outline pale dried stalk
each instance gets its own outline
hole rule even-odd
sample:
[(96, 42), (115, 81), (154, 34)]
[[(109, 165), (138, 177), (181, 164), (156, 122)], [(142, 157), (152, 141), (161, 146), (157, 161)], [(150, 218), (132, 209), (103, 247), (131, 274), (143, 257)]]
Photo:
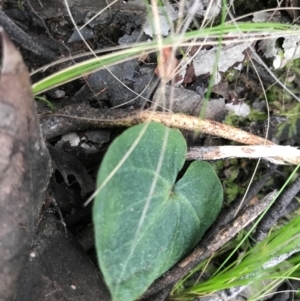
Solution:
[[(252, 145), (255, 147), (237, 146), (220, 146), (212, 148), (202, 148), (188, 154), (188, 159), (214, 160), (229, 157), (265, 158), (274, 163), (279, 164), (291, 164), (296, 165), (300, 163), (300, 150), (289, 146), (279, 146), (272, 142), (263, 138), (249, 133), (237, 128), (211, 120), (205, 119), (200, 119), (196, 117), (180, 114), (151, 111), (130, 112), (121, 110), (107, 110), (103, 111), (89, 107), (88, 105), (81, 104), (77, 108), (71, 107), (65, 108), (56, 114), (41, 116), (41, 124), (45, 139), (51, 139), (71, 131), (110, 127), (129, 127), (138, 124), (152, 121), (159, 122), (169, 127), (220, 137), (243, 144)], [(69, 122), (64, 122), (65, 118)]]
[(254, 146), (224, 146), (202, 147), (194, 147), (190, 148), (187, 154), (187, 160), (215, 160), (227, 158), (233, 158), (237, 157), (242, 158), (264, 158), (269, 161), (275, 164), (285, 164), (289, 163), (297, 165), (300, 163), (300, 150), (296, 148), (290, 146), (270, 145), (256, 145)]

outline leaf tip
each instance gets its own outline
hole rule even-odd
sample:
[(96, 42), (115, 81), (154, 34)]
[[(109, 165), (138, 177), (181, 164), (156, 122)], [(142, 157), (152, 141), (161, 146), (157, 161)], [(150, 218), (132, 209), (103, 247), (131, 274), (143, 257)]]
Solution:
[(21, 55), (17, 49), (11, 41), (7, 35), (3, 27), (0, 26), (0, 32), (2, 48), (2, 65), (1, 74), (8, 73), (13, 73), (18, 71), (19, 67), (24, 65), (23, 60)]

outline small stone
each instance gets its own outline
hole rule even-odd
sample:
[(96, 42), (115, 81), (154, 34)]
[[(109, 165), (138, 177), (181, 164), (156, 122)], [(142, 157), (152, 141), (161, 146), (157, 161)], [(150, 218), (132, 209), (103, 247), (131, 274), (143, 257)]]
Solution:
[(65, 97), (65, 91), (63, 90), (58, 89), (56, 90), (52, 90), (47, 92), (47, 94), (51, 97), (55, 99), (59, 99)]
[[(94, 37), (94, 33), (92, 29), (87, 27), (84, 27), (84, 28), (80, 30), (80, 32), (82, 36), (85, 40), (93, 39)], [(74, 30), (73, 34), (72, 35), (68, 41), (68, 43), (76, 42), (81, 41), (82, 41), (82, 39), (77, 30)]]
[[(201, 110), (204, 105), (204, 101), (202, 96), (191, 90), (169, 86), (157, 89), (153, 97), (153, 102), (158, 106), (157, 110), (162, 110), (163, 108), (168, 109), (175, 113), (182, 113), (195, 116), (199, 116), (199, 114), (202, 114)], [(205, 104), (205, 110), (204, 117), (209, 119), (221, 121), (224, 117), (226, 112), (225, 109), (225, 100), (222, 98), (218, 99), (212, 99)]]

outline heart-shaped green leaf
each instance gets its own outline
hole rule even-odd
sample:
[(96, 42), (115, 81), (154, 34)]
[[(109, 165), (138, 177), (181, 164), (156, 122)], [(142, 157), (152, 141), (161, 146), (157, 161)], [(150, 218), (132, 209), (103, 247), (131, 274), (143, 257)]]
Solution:
[(152, 282), (171, 267), (191, 249), (200, 239), (209, 226), (214, 222), (222, 205), (223, 193), (221, 184), (211, 165), (205, 162), (193, 162), (179, 181), (175, 183), (178, 173), (184, 165), (187, 146), (182, 134), (177, 130), (170, 129), (158, 123), (152, 123), (135, 126), (127, 130), (112, 143), (103, 160), (98, 175), (97, 183), (100, 190), (95, 199), (93, 214), (96, 238), (96, 247), (99, 264), (114, 301), (132, 301), (141, 296)]

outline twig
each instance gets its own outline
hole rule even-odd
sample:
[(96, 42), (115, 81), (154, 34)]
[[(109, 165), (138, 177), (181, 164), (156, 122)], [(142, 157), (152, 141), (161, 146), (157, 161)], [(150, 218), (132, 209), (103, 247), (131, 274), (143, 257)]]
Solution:
[(43, 115), (40, 117), (44, 138), (48, 140), (67, 133), (71, 131), (91, 129), (92, 128), (115, 127), (129, 127), (138, 124), (151, 121), (159, 122), (167, 126), (184, 130), (188, 130), (199, 133), (212, 135), (235, 141), (242, 144), (253, 145), (275, 145), (273, 142), (231, 126), (227, 125), (211, 120), (194, 117), (181, 114), (147, 111), (132, 112), (123, 110), (105, 110), (95, 109), (86, 104), (67, 106), (55, 114)]
[[(171, 286), (168, 286), (157, 293), (148, 297), (147, 299), (143, 299), (140, 301), (165, 301), (171, 292), (173, 288), (173, 285), (169, 285)], [(140, 300), (139, 298), (138, 300)]]
[[(205, 236), (208, 238), (212, 238), (216, 236), (222, 227), (226, 226), (229, 222), (231, 222), (238, 212), (242, 209), (246, 207), (251, 200), (255, 197), (270, 178), (271, 174), (275, 171), (271, 168), (269, 168), (267, 172), (261, 177), (261, 179), (254, 183), (251, 187), (245, 199), (243, 201), (243, 197), (234, 201), (230, 204), (230, 206), (223, 208), (213, 226), (206, 232)], [(243, 202), (241, 207), (241, 204), (242, 200)]]
[(220, 159), (237, 157), (242, 158), (260, 158), (262, 157), (274, 164), (284, 164), (291, 163), (296, 165), (300, 163), (300, 150), (294, 147), (289, 146), (269, 145), (257, 145), (253, 146), (224, 146), (202, 147), (194, 147), (190, 148), (187, 154), (187, 160), (216, 160)]
[(39, 44), (38, 44), (26, 33), (15, 24), (4, 12), (0, 11), (0, 24), (5, 30), (8, 34), (11, 39), (22, 48), (23, 48), (29, 51), (39, 57), (45, 60), (50, 61), (54, 60), (57, 56), (55, 53)]
[[(128, 127), (145, 122), (154, 121), (159, 122), (170, 127), (216, 136), (231, 140), (242, 144), (255, 145), (253, 148), (241, 147), (215, 147), (213, 148), (191, 149), (189, 153), (189, 159), (196, 159), (197, 155), (200, 159), (210, 160), (227, 157), (247, 157), (252, 158), (265, 157), (274, 163), (279, 164), (300, 164), (300, 149), (284, 146), (278, 146), (270, 141), (246, 132), (237, 128), (214, 121), (180, 114), (150, 111), (145, 111), (133, 112), (122, 110), (105, 110), (95, 109), (86, 104), (81, 104), (66, 107), (54, 114), (41, 116), (41, 122), (44, 138), (48, 140), (73, 131), (92, 129), (107, 127)], [(268, 145), (275, 147), (267, 147)]]
[(284, 210), (290, 203), (300, 190), (300, 176), (298, 176), (298, 178), (292, 183), (290, 187), (285, 190), (275, 202), (272, 206), (268, 211), (261, 222), (258, 225), (255, 234), (253, 235), (253, 239), (257, 241), (262, 241), (267, 235), (269, 231), (274, 225), (280, 217), (284, 214)]

